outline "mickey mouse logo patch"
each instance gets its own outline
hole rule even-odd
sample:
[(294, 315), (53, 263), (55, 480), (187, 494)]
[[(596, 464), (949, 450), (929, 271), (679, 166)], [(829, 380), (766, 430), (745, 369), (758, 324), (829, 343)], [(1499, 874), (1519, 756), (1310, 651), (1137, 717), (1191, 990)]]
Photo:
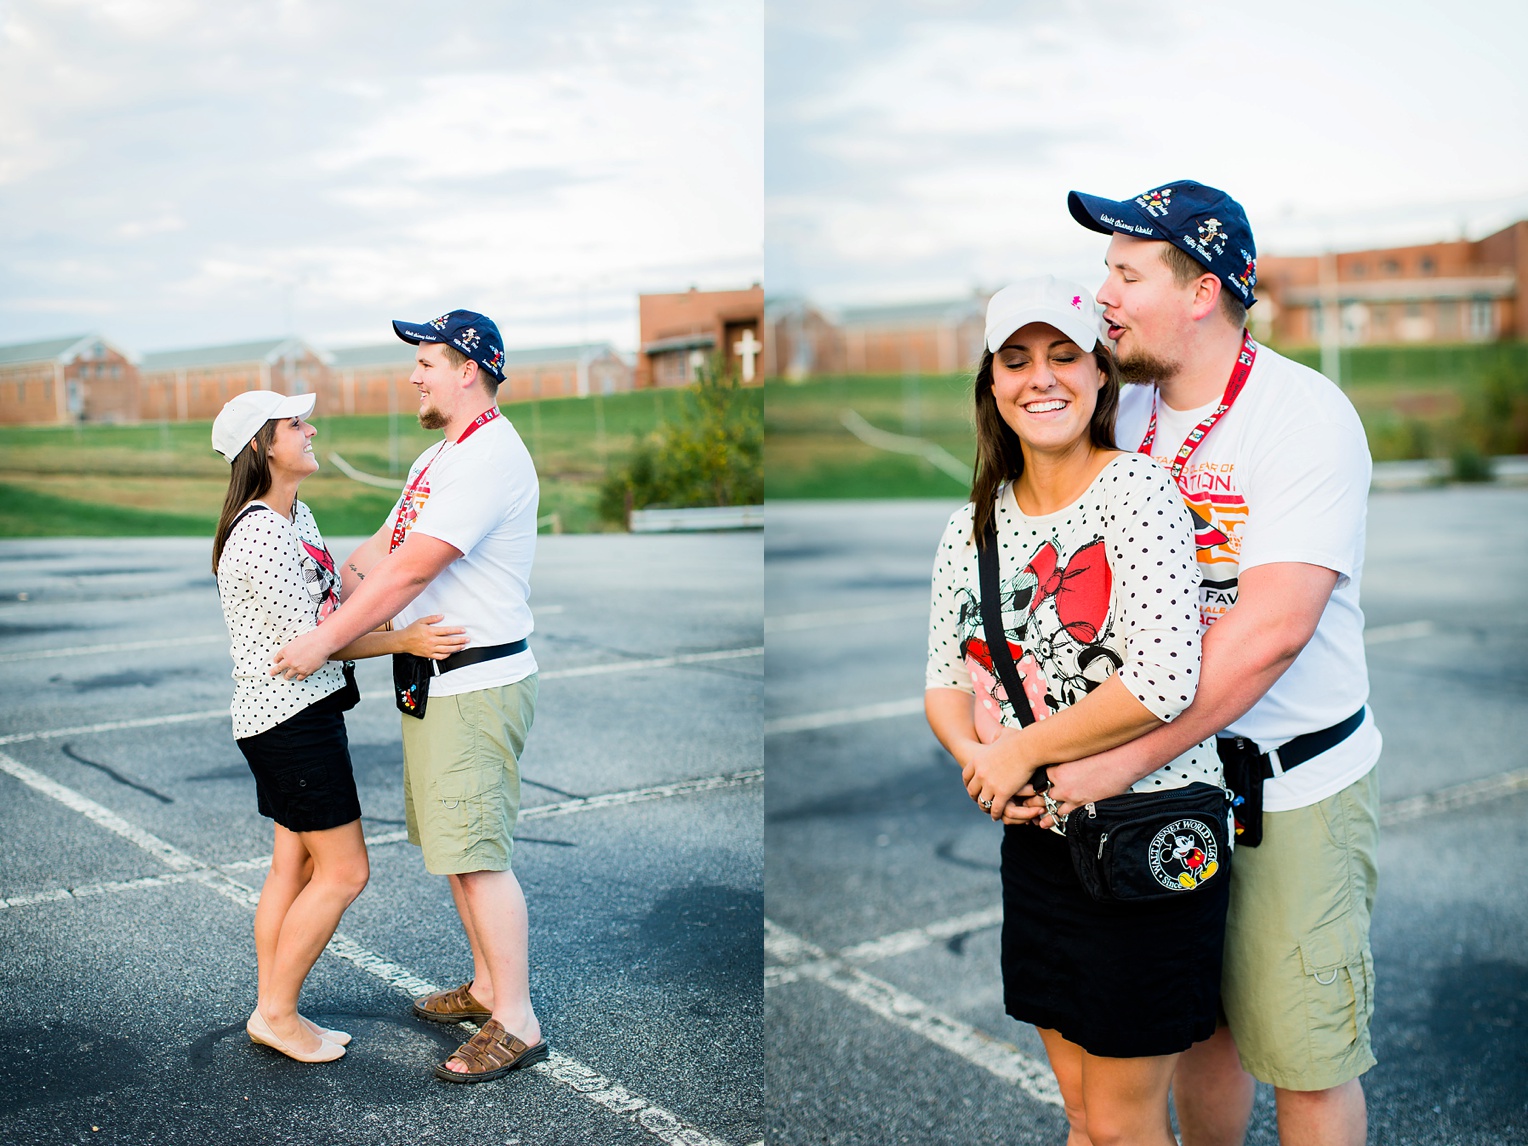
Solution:
[(1191, 890), (1212, 877), (1218, 870), (1218, 848), (1212, 830), (1201, 820), (1190, 818), (1170, 823), (1156, 834), (1149, 847), (1151, 873), (1158, 883), (1171, 890)]

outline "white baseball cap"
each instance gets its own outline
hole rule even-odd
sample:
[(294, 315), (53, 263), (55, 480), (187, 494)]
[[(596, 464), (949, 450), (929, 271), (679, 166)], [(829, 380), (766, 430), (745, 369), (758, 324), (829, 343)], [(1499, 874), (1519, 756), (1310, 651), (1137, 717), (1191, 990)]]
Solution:
[(1101, 313), (1091, 292), (1081, 285), (1049, 276), (1040, 276), (1006, 286), (994, 294), (989, 301), (986, 314), (985, 337), (987, 349), (994, 354), (1014, 332), (1033, 322), (1043, 322), (1055, 327), (1085, 351), (1092, 351), (1101, 338), (1100, 319)]
[(310, 393), (287, 396), (271, 390), (256, 390), (242, 393), (229, 400), (214, 420), (211, 436), (213, 448), (232, 463), (268, 420), (296, 417), (307, 417), (315, 408), (316, 394)]

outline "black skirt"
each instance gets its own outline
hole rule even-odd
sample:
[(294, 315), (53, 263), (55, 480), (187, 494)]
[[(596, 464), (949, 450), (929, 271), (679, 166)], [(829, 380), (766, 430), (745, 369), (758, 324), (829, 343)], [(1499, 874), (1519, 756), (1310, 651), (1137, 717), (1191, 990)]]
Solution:
[(1180, 1052), (1215, 1033), (1230, 878), (1214, 881), (1188, 895), (1149, 903), (1094, 902), (1076, 877), (1065, 838), (1030, 825), (1006, 826), (1001, 853), (1004, 916), (1001, 952), (1006, 1011), (1017, 1020), (1056, 1031), (1094, 1056), (1117, 1058), (1157, 1056)]
[(259, 813), (295, 833), (326, 830), (359, 820), (361, 813), (348, 747), (344, 716), (345, 705), (344, 689), (319, 700), (265, 732), (235, 740), (256, 779)]

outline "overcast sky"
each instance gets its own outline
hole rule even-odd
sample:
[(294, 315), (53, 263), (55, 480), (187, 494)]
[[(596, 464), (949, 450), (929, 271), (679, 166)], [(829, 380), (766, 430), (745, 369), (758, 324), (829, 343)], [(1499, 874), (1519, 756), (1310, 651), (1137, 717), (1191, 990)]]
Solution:
[(1069, 189), (1124, 199), (1168, 181), (1190, 178), (1230, 191), (1247, 209), (1262, 255), (1481, 236), (1528, 214), (1528, 5), (1491, 0), (1449, 5), (1416, 1), (1303, 0), (1231, 5), (1013, 0), (768, 0), (766, 69), (766, 284), (771, 295), (804, 293), (830, 305), (942, 297), (1036, 273), (1059, 273), (1097, 284), (1106, 240), (1073, 224), (1064, 204)]
[(0, 344), (98, 330), (133, 352), (298, 334), (327, 346), (387, 341), (394, 316), (422, 320), (455, 306), (494, 316), (511, 347), (605, 339), (636, 347), (636, 292), (748, 286), (762, 277), (762, 0), (543, 3), (472, 0), (439, 8), (390, 0), (0, 0)]

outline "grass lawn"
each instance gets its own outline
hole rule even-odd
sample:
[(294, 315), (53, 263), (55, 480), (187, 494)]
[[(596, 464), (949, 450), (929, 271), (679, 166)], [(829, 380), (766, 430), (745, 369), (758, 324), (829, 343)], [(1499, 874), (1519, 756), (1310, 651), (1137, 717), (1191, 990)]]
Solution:
[[(209, 422), (128, 426), (0, 427), (0, 536), (209, 535), (215, 526), (227, 485), (228, 464), (211, 449)], [(644, 391), (606, 396), (513, 403), (503, 407), (533, 454), (541, 481), (541, 515), (558, 515), (560, 527), (569, 532), (603, 530), (594, 505), (608, 462), (621, 459), (667, 415), (673, 417), (682, 398), (676, 392)], [(426, 447), (441, 440), (439, 431), (424, 431), (411, 416), (315, 416), (315, 448), (323, 467), (302, 484), (301, 492), (326, 534), (370, 534), (381, 525), (396, 497), (388, 491), (350, 480), (328, 459), (336, 451), (356, 470), (402, 483), (410, 463)]]
[[(766, 498), (897, 497), (958, 497), (969, 488), (922, 459), (878, 450), (862, 443), (839, 423), (840, 412), (849, 407), (882, 430), (935, 442), (962, 461), (974, 461), (969, 375), (925, 376), (906, 377), (860, 376), (809, 379), (795, 384), (772, 379), (765, 387), (765, 452)], [(1528, 416), (1528, 342), (1447, 347), (1357, 347), (1343, 352), (1344, 388), (1364, 422), (1375, 460), (1447, 455), (1468, 428), (1489, 377), (1503, 370), (1514, 380), (1518, 391), (1516, 421)], [(1300, 351), (1289, 356), (1314, 367), (1319, 364), (1319, 351)]]

